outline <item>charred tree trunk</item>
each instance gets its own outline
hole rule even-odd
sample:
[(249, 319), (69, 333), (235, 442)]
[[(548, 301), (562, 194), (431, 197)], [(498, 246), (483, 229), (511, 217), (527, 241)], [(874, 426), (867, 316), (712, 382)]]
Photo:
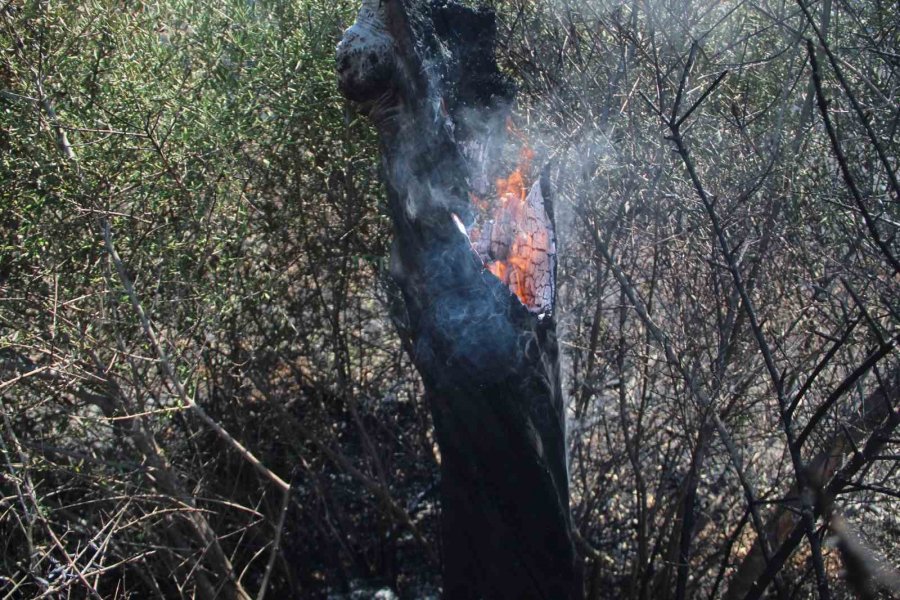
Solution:
[(340, 89), (372, 120), (379, 134), (389, 209), (395, 236), (390, 270), (403, 295), (412, 358), (425, 383), (441, 454), (443, 577), (445, 598), (578, 598), (582, 592), (572, 539), (565, 451), (565, 431), (554, 317), (555, 247), (548, 185), (541, 179), (516, 199), (516, 208), (480, 225), (469, 195), (500, 194), (488, 184), (496, 174), (514, 89), (499, 73), (493, 55), (495, 25), (493, 13), (448, 3), (413, 0), (364, 0), (356, 21), (345, 33), (337, 54)]

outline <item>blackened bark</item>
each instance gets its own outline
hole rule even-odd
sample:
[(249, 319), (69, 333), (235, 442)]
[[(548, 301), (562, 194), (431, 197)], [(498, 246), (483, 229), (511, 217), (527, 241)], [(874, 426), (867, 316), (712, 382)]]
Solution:
[[(337, 55), (340, 88), (374, 123), (379, 133), (390, 214), (395, 231), (391, 270), (404, 298), (413, 360), (425, 383), (441, 452), (442, 528), (444, 597), (449, 598), (571, 599), (583, 595), (571, 533), (565, 448), (565, 432), (555, 325), (552, 310), (534, 314), (490, 272), (454, 219), (469, 227), (474, 219), (469, 193), (483, 194), (491, 180), (514, 90), (498, 71), (493, 55), (495, 26), (493, 13), (443, 2), (433, 3), (411, 0), (365, 0), (356, 22), (345, 34)], [(547, 185), (542, 185), (543, 199), (548, 197)]]

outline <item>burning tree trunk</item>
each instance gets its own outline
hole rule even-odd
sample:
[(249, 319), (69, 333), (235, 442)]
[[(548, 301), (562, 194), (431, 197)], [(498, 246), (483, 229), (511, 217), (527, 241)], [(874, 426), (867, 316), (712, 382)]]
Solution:
[(441, 453), (444, 590), (446, 598), (576, 598), (582, 594), (571, 533), (563, 417), (553, 305), (555, 298), (555, 246), (548, 186), (543, 178), (526, 187), (531, 152), (524, 148), (518, 169), (504, 178), (501, 155), (514, 89), (498, 72), (493, 56), (495, 26), (493, 13), (441, 2), (430, 4), (417, 0), (364, 0), (355, 24), (346, 31), (337, 53), (340, 88), (372, 121), (378, 130), (391, 217), (395, 233), (391, 271), (403, 294), (412, 357), (425, 383)]

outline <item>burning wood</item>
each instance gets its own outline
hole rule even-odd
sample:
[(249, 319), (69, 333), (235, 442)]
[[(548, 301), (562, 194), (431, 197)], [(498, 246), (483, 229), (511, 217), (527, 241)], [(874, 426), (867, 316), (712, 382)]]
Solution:
[(529, 311), (544, 316), (551, 312), (555, 293), (556, 250), (553, 224), (548, 214), (539, 180), (535, 181), (527, 195), (524, 177), (533, 158), (533, 152), (526, 146), (522, 151), (519, 165), (508, 177), (497, 179), (495, 206), (491, 210), (484, 201), (473, 195), (473, 202), (486, 220), (483, 225), (474, 225), (468, 232), (476, 251), (482, 259), (488, 271), (500, 279)]
[(389, 209), (395, 232), (391, 271), (403, 294), (406, 313), (399, 317), (409, 338), (410, 354), (424, 381), (441, 453), (441, 489), (444, 598), (581, 598), (580, 578), (571, 533), (563, 409), (554, 318), (555, 241), (546, 180), (528, 181), (533, 154), (526, 146), (511, 174), (501, 172), (500, 156), (514, 88), (502, 77), (492, 56), (496, 29), (492, 13), (438, 0), (431, 5), (419, 0), (365, 0), (356, 22), (345, 34), (337, 52), (339, 82), (343, 91), (376, 126), (381, 144)]

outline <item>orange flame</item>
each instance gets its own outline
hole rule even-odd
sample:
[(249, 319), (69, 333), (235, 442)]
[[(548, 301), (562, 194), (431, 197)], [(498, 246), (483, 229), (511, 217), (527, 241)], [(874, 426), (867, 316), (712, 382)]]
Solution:
[(548, 301), (547, 291), (540, 286), (553, 285), (549, 280), (552, 246), (550, 225), (543, 206), (529, 206), (526, 178), (535, 154), (509, 120), (508, 129), (510, 133), (521, 140), (522, 145), (518, 162), (515, 169), (506, 177), (497, 179), (495, 185), (497, 200), (492, 212), (487, 211), (483, 200), (473, 195), (473, 206), (491, 220), (485, 227), (483, 236), (480, 228), (473, 229), (470, 235), (472, 239), (489, 238), (481, 241), (484, 251), (485, 268), (499, 279), (531, 310), (544, 308)]
[(534, 152), (528, 146), (524, 146), (521, 150), (519, 160), (515, 170), (506, 178), (500, 178), (496, 180), (496, 186), (497, 196), (501, 199), (501, 203), (506, 203), (511, 197), (519, 201), (520, 204), (524, 205), (527, 193), (527, 189), (525, 185), (523, 173), (527, 173), (530, 167), (530, 164), (534, 156)]

